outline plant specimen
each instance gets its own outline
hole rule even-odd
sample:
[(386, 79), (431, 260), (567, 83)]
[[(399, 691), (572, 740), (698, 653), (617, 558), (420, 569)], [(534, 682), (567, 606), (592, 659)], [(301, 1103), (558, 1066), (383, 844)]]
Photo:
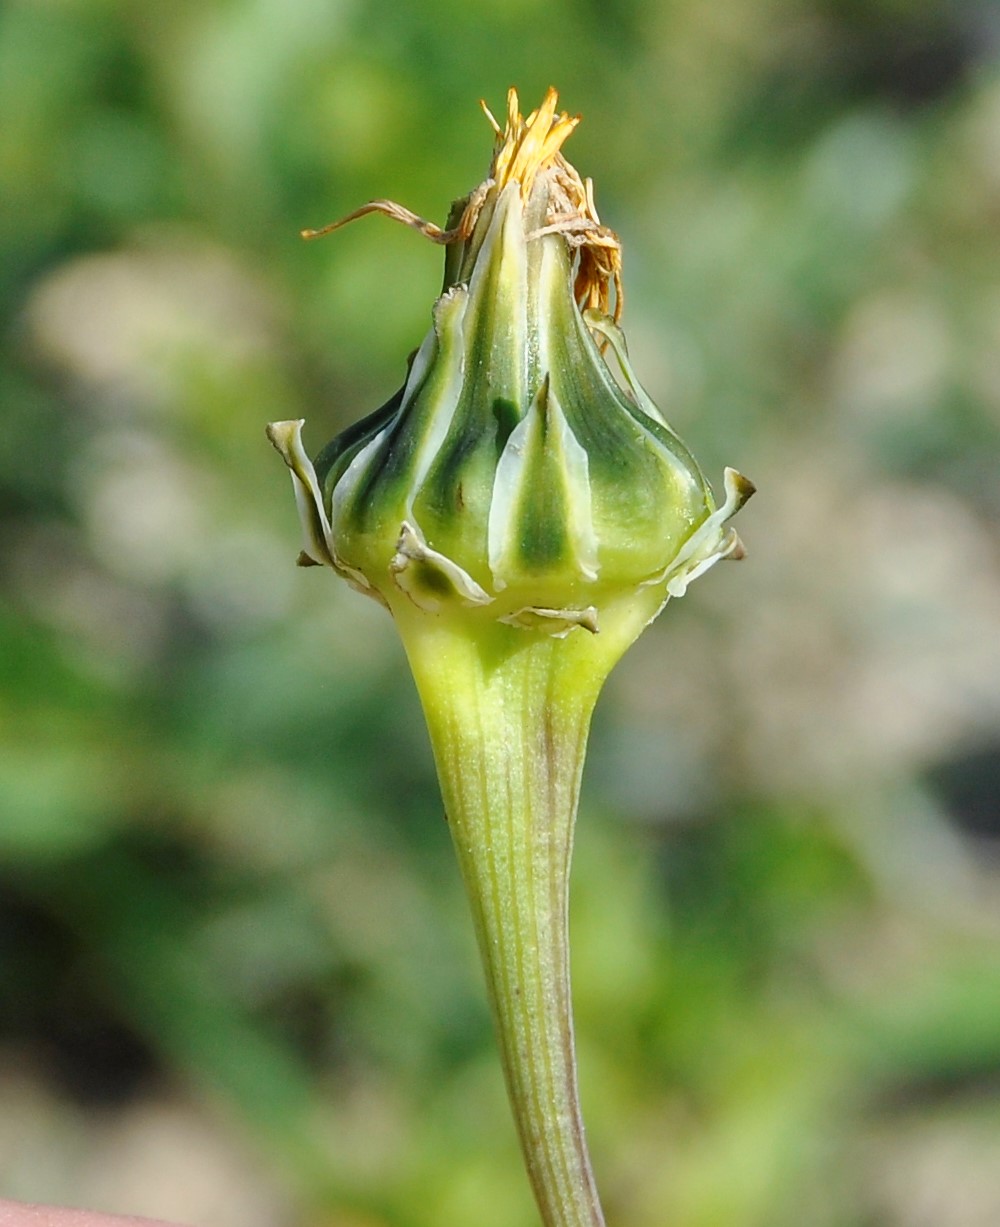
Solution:
[(645, 626), (696, 577), (721, 558), (740, 557), (743, 548), (728, 521), (753, 492), (752, 483), (728, 468), (720, 507), (694, 459), (635, 379), (618, 322), (622, 306), (620, 242), (598, 217), (592, 189), (560, 152), (579, 119), (558, 111), (555, 90), (525, 119), (512, 89), (503, 126), (484, 108), (497, 137), (488, 178), (454, 206), (444, 230), (389, 201), (374, 201), (319, 234), (371, 211), (402, 220), (445, 247), (444, 288), (434, 306), (432, 327), (413, 357), (403, 386), (384, 406), (340, 434), (311, 462), (300, 439), (302, 421), (273, 423), (268, 434), (290, 469), (306, 538), (300, 564), (324, 564), (388, 608), (400, 633), (426, 714), (445, 806), (474, 919), (507, 1085), (529, 1176), (545, 1227), (592, 1227), (604, 1223), (584, 1138), (576, 1081), (568, 959), (568, 880), (579, 787), (591, 715), (605, 677)]

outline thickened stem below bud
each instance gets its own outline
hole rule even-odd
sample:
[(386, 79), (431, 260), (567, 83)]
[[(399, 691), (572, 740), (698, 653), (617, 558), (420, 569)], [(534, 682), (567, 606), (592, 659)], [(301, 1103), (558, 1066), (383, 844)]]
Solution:
[(471, 907), (491, 1001), (507, 1087), (531, 1184), (545, 1227), (603, 1227), (603, 1217), (587, 1151), (577, 1089), (570, 989), (568, 930), (568, 887), (574, 825), (591, 713), (607, 669), (607, 645), (585, 632), (558, 639), (498, 625), (489, 636), (473, 640), (445, 624), (434, 627), (404, 617), (401, 631), (426, 714), (449, 823)]

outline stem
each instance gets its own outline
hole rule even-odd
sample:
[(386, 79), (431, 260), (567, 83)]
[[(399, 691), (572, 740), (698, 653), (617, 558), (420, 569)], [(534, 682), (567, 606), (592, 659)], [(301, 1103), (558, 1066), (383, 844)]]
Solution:
[(545, 1227), (603, 1227), (604, 1220), (589, 1160), (578, 1096), (570, 992), (568, 936), (568, 880), (578, 796), (591, 713), (607, 669), (606, 651), (594, 651), (592, 635), (578, 630), (563, 641), (499, 625), (476, 637), (442, 623), (419, 625), (404, 618), (400, 626), (427, 717), (449, 823), (471, 906), (492, 1006), (507, 1087), (529, 1176)]

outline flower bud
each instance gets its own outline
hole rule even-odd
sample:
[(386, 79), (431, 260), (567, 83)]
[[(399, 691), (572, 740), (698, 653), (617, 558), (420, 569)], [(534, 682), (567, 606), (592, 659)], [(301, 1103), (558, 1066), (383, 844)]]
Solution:
[(386, 405), (336, 438), (311, 464), (300, 441), (301, 422), (273, 423), (268, 432), (291, 469), (307, 540), (301, 562), (327, 564), (394, 610), (406, 601), (433, 615), (465, 612), (535, 631), (563, 636), (578, 627), (598, 631), (603, 609), (624, 595), (648, 589), (654, 611), (718, 559), (740, 555), (740, 542), (727, 522), (754, 490), (750, 482), (728, 469), (720, 508), (693, 457), (647, 396), (632, 371), (617, 317), (621, 312), (620, 244), (597, 217), (591, 190), (559, 151), (578, 120), (556, 112), (555, 91), (525, 120), (511, 90), (506, 127), (495, 123), (497, 146), (488, 180), (452, 209), (451, 227), (443, 232), (386, 201), (358, 210), (387, 212), (447, 245), (445, 288), (434, 306), (432, 327), (411, 362), (404, 386)]
[(636, 381), (618, 324), (622, 303), (619, 241), (597, 216), (591, 190), (559, 152), (577, 120), (556, 112), (555, 91), (525, 120), (511, 90), (504, 128), (488, 114), (498, 138), (489, 177), (455, 207), (444, 231), (387, 201), (374, 201), (343, 221), (374, 210), (403, 221), (446, 246), (445, 277), (430, 331), (411, 361), (404, 385), (383, 407), (333, 440), (312, 463), (301, 445), (301, 421), (274, 423), (268, 433), (291, 470), (305, 534), (302, 564), (326, 564), (389, 607), (396, 619), (425, 713), (451, 831), (469, 897), (492, 1004), (501, 1058), (528, 1173), (545, 1227), (604, 1227), (587, 1149), (577, 1087), (569, 984), (568, 881), (576, 809), (591, 714), (608, 671), (663, 604), (719, 558), (740, 556), (740, 542), (727, 522), (754, 489), (732, 469), (726, 470), (724, 503), (718, 508), (699, 467)]

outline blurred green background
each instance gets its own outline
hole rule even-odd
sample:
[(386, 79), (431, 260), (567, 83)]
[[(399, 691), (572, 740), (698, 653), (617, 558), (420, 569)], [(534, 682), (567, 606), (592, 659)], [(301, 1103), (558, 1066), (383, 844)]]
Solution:
[(296, 235), (382, 195), (436, 220), (487, 171), (492, 139), (476, 99), (501, 110), (510, 83), (530, 106), (550, 83), (585, 120), (567, 149), (625, 244), (626, 326), (638, 375), (716, 480), (729, 462), (761, 488), (740, 520), (750, 559), (717, 570), (669, 608), (613, 675), (595, 724), (578, 835), (572, 929), (582, 1087), (596, 1165), (612, 1227), (997, 1227), (1000, 1211), (1000, 8), (988, 0), (502, 0), (172, 0), (8, 0), (0, 10), (0, 576), (0, 1193), (168, 1217), (204, 1227), (520, 1227), (535, 1221), (509, 1120), (468, 922), (413, 688), (388, 618), (326, 573), (294, 569), (300, 535), (286, 472), (262, 435), (267, 420), (305, 416), (311, 449), (392, 393), (429, 322), (442, 252), (380, 217), (313, 245)]

